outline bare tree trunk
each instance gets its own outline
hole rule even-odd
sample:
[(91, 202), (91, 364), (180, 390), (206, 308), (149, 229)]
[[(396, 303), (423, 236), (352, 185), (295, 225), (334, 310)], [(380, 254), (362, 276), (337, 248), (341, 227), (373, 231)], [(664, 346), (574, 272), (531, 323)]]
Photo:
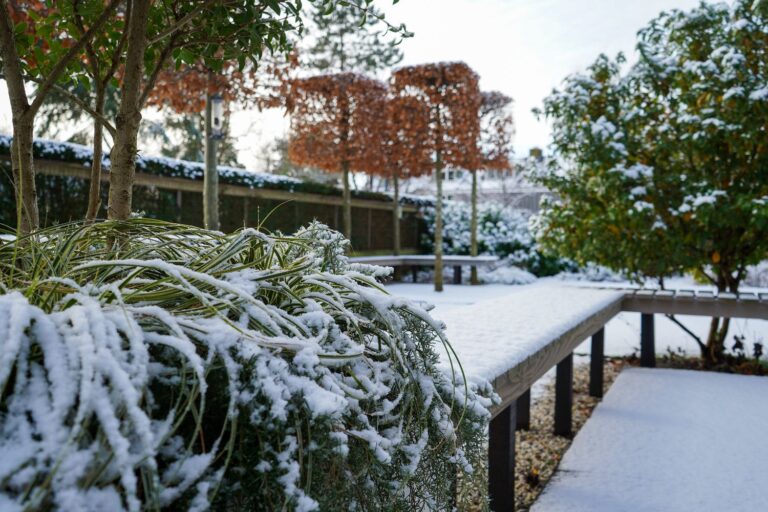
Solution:
[(39, 216), (37, 202), (32, 151), (34, 122), (35, 116), (47, 95), (65, 71), (70, 62), (78, 56), (84, 45), (88, 43), (95, 33), (99, 32), (118, 6), (121, 0), (112, 0), (102, 11), (99, 17), (94, 23), (67, 51), (54, 65), (35, 92), (31, 105), (26, 95), (21, 61), (17, 52), (14, 35), (14, 25), (9, 15), (7, 0), (0, 0), (0, 55), (3, 65), (3, 76), (7, 84), (13, 120), (12, 164), (18, 211), (18, 229), (22, 232), (29, 232), (39, 227)]
[(352, 224), (351, 201), (350, 178), (349, 162), (345, 159), (342, 163), (343, 197), (343, 225), (345, 237), (351, 241), (352, 237)]
[(146, 47), (146, 27), (151, 0), (135, 0), (132, 5), (132, 10), (127, 43), (127, 54), (123, 78), (122, 97), (115, 125), (117, 132), (111, 154), (111, 164), (108, 215), (109, 219), (118, 220), (125, 220), (130, 217), (132, 205), (132, 189), (135, 177), (135, 161), (137, 153), (137, 142), (141, 116), (140, 102), (144, 54)]
[[(88, 223), (92, 222), (97, 218), (101, 205), (101, 180), (103, 148), (103, 123), (100, 118), (94, 117), (94, 126), (93, 159), (91, 168), (87, 211), (85, 218)], [(97, 93), (95, 109), (98, 114), (103, 116), (104, 112), (105, 96), (105, 90), (99, 83)]]
[[(725, 342), (730, 324), (730, 318), (725, 318), (713, 317), (711, 320), (706, 345), (702, 351), (702, 357), (707, 364), (714, 365), (721, 363), (725, 360)], [(722, 293), (728, 291), (734, 293), (738, 291), (740, 280), (732, 276), (730, 270), (726, 264), (718, 270), (718, 276), (716, 281), (718, 293)]]
[(705, 350), (702, 355), (703, 359), (709, 364), (718, 364), (724, 360), (725, 352), (725, 340), (730, 322), (729, 318), (712, 317)]
[(399, 179), (397, 175), (393, 175), (393, 187), (394, 191), (393, 198), (393, 251), (394, 255), (399, 255), (401, 250), (401, 239), (400, 224), (401, 210), (399, 191)]
[[(402, 213), (402, 209), (400, 204), (399, 185), (399, 178), (397, 174), (394, 174), (392, 182), (393, 186), (393, 254), (398, 256), (401, 252), (401, 238), (400, 221)], [(395, 266), (393, 277), (395, 281), (402, 281), (402, 266)]]
[(218, 180), (217, 159), (217, 140), (213, 137), (212, 126), (212, 105), (210, 92), (206, 92), (205, 120), (204, 137), (205, 156), (204, 179), (203, 207), (204, 213), (204, 225), (206, 229), (213, 230), (219, 230), (220, 225), (219, 214)]
[(35, 175), (33, 163), (33, 141), (34, 111), (30, 105), (25, 91), (22, 68), (15, 44), (13, 24), (8, 14), (8, 7), (6, 1), (0, 1), (0, 54), (3, 64), (3, 74), (7, 85), (12, 114), (13, 137), (11, 147), (11, 158), (17, 210), (17, 229), (22, 233), (29, 233), (39, 227), (39, 217), (36, 196)]
[(13, 137), (11, 146), (12, 160), (12, 167), (15, 189), (17, 212), (17, 226), (21, 233), (29, 233), (39, 228), (39, 215), (37, 201), (33, 155), (33, 121), (26, 116), (19, 120), (13, 119)]
[[(470, 255), (474, 257), (478, 255), (478, 213), (477, 204), (478, 194), (477, 171), (472, 171), (471, 208), (471, 242)], [(473, 285), (479, 284), (478, 274), (476, 265), (471, 267), (470, 283)]]
[(442, 172), (443, 168), (442, 155), (440, 149), (436, 153), (435, 167), (436, 189), (435, 222), (434, 249), (435, 255), (434, 286), (436, 292), (443, 292), (443, 230), (442, 207)]

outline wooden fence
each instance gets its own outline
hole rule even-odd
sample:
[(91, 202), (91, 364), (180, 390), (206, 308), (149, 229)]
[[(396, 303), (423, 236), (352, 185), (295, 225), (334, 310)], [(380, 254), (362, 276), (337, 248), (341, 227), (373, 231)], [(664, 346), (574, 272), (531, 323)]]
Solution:
[[(318, 220), (335, 229), (341, 229), (343, 198), (337, 196), (226, 184), (220, 184), (221, 228), (225, 231), (231, 231), (240, 227), (263, 225), (267, 230), (289, 233), (313, 220)], [(82, 164), (46, 159), (35, 159), (35, 167), (39, 178), (38, 193), (40, 202), (41, 220), (45, 225), (81, 219), (85, 212), (90, 169)], [(136, 176), (134, 192), (134, 209), (152, 217), (194, 225), (202, 225), (202, 196), (203, 182), (199, 180), (161, 176), (138, 172)], [(392, 202), (358, 198), (352, 200), (353, 220), (352, 247), (358, 253), (391, 253), (394, 245)], [(401, 205), (401, 244), (404, 253), (416, 253), (419, 249), (421, 236), (425, 228), (416, 205)], [(11, 225), (14, 213), (12, 207), (4, 207), (7, 215), (0, 222)], [(0, 183), (0, 189), (9, 188), (4, 194), (11, 194), (9, 176), (5, 176), (7, 183)], [(102, 182), (108, 182), (109, 174), (102, 173)], [(106, 205), (107, 197), (104, 189), (102, 203)]]

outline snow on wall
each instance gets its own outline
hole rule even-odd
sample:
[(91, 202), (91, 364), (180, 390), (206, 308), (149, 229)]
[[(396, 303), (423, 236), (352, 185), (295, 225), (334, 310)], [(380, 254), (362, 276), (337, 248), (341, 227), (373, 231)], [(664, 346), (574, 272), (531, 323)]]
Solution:
[[(218, 166), (220, 179), (223, 183), (248, 187), (252, 189), (261, 188), (341, 196), (342, 192), (336, 187), (318, 183), (304, 181), (291, 177), (225, 166)], [(152, 156), (138, 155), (136, 163), (136, 171), (154, 175), (195, 180), (203, 180), (204, 163), (169, 158), (161, 156)], [(36, 158), (79, 163), (86, 167), (90, 167), (93, 157), (92, 148), (79, 144), (41, 139), (35, 139), (34, 144), (34, 153)], [(353, 196), (365, 199), (392, 201), (392, 196), (384, 193), (366, 192), (353, 192)], [(401, 203), (422, 206), (432, 204), (431, 199), (405, 194), (401, 198)], [(10, 155), (11, 136), (0, 134), (0, 154)], [(102, 160), (103, 168), (108, 171), (110, 164), (109, 155), (105, 154)]]

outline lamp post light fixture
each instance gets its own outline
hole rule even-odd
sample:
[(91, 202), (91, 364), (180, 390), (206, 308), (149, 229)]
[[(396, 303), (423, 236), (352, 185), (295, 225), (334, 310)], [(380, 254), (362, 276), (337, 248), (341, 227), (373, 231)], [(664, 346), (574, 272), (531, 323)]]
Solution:
[(211, 122), (211, 138), (218, 140), (223, 139), (223, 127), (224, 105), (223, 97), (219, 94), (210, 95), (212, 117)]

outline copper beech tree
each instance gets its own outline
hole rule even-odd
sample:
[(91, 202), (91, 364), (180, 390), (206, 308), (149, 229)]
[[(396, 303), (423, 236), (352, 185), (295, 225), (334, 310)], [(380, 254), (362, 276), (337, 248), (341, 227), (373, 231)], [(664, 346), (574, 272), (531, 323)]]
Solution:
[(354, 73), (340, 73), (316, 76), (292, 81), (287, 101), (287, 109), (291, 116), (291, 133), (289, 141), (289, 158), (298, 165), (315, 167), (325, 171), (342, 173), (343, 195), (343, 232), (347, 238), (351, 238), (352, 230), (350, 177), (351, 171), (373, 173), (378, 172), (385, 166), (384, 141), (384, 132), (381, 128), (381, 114), (385, 109), (387, 87), (379, 81)]
[(433, 166), (436, 184), (435, 219), (435, 291), (443, 291), (442, 262), (442, 173), (445, 166), (467, 169), (476, 169), (479, 162), (478, 139), (480, 130), (479, 113), (482, 100), (478, 85), (478, 76), (469, 66), (462, 62), (438, 63), (403, 67), (392, 73), (391, 88), (393, 95), (414, 98), (428, 106), (429, 120), (427, 129), (420, 135), (421, 143), (426, 144), (433, 154)]
[(431, 147), (422, 135), (429, 130), (429, 105), (412, 96), (396, 96), (388, 98), (382, 126), (385, 131), (384, 137), (385, 165), (377, 173), (384, 178), (392, 180), (394, 196), (393, 203), (394, 254), (399, 255), (401, 246), (400, 229), (401, 210), (400, 205), (400, 180), (427, 174), (432, 170), (433, 164)]
[[(478, 255), (478, 212), (477, 208), (478, 192), (478, 170), (493, 171), (505, 171), (511, 168), (510, 158), (512, 138), (514, 134), (514, 123), (510, 108), (512, 102), (511, 98), (498, 91), (481, 92), (482, 99), (479, 112), (480, 134), (478, 141), (479, 149), (479, 155), (478, 168), (470, 169), (472, 176), (471, 201), (471, 238), (470, 253), (473, 257)], [(472, 284), (479, 284), (476, 266), (472, 266), (470, 280)]]

